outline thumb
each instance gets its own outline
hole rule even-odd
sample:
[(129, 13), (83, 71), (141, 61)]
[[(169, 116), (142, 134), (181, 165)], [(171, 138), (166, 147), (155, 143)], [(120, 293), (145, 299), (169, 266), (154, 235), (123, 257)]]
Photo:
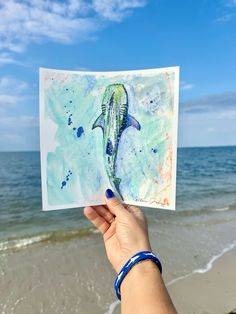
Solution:
[(126, 209), (114, 195), (113, 191), (111, 189), (107, 189), (105, 193), (105, 198), (106, 204), (109, 209), (115, 216), (120, 217), (126, 217), (130, 214), (129, 213)]

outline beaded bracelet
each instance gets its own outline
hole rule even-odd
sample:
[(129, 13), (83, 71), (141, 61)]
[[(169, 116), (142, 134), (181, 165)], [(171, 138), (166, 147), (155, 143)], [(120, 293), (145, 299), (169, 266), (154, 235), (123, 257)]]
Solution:
[(160, 261), (154, 253), (149, 251), (143, 251), (139, 252), (134, 255), (128, 260), (119, 273), (116, 278), (114, 284), (115, 291), (118, 299), (121, 300), (120, 287), (122, 281), (127, 274), (134, 265), (143, 260), (149, 259), (156, 263), (160, 271), (161, 274), (162, 272), (162, 266)]

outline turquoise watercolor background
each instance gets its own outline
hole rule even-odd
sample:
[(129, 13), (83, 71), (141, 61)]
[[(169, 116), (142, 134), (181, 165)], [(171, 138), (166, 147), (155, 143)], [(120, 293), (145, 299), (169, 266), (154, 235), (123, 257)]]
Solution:
[[(103, 137), (102, 130), (98, 128), (92, 130), (92, 126), (95, 120), (101, 113), (101, 107), (103, 94), (107, 85), (117, 83), (123, 83), (128, 93), (129, 103), (129, 112), (141, 125), (140, 131), (132, 127), (125, 129), (121, 137), (116, 166), (116, 176), (121, 178), (120, 188), (126, 202), (133, 201), (171, 206), (171, 194), (174, 187), (171, 161), (173, 148), (174, 124), (174, 85), (176, 77), (174, 71), (166, 71), (162, 73), (134, 73), (130, 72), (107, 74), (84, 74), (73, 72), (46, 70), (43, 75), (44, 95), (44, 120), (53, 122), (56, 131), (53, 136), (56, 148), (46, 151), (46, 186), (49, 206), (80, 206), (101, 203), (101, 195), (110, 185), (104, 166), (102, 141)], [(44, 121), (40, 127), (44, 127)], [(46, 132), (52, 132), (48, 128)]]

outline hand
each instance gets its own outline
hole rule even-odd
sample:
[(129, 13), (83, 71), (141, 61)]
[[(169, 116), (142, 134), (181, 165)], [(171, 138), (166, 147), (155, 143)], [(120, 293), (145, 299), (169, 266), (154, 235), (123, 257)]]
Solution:
[(105, 200), (107, 205), (103, 206), (84, 207), (84, 215), (96, 226), (103, 236), (106, 251), (108, 259), (117, 273), (118, 273), (130, 257), (140, 251), (146, 250), (151, 251), (151, 248), (148, 235), (148, 228), (146, 218), (145, 216), (139, 208), (134, 206), (130, 206), (126, 207), (120, 203), (111, 190), (107, 190)]

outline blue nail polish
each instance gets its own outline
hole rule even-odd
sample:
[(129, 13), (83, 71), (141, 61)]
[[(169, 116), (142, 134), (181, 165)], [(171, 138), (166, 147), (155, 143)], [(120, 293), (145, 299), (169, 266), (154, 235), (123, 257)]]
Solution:
[(114, 195), (114, 194), (112, 190), (111, 189), (107, 189), (105, 193), (107, 198), (109, 199), (115, 196)]

